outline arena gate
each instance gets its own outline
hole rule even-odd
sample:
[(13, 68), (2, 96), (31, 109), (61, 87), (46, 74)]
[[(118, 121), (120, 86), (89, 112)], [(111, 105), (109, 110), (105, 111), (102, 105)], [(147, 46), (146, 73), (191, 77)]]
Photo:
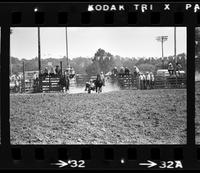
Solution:
[(59, 91), (61, 90), (60, 86), (58, 85), (59, 79), (59, 77), (52, 77), (48, 76), (43, 80), (41, 80), (41, 91), (44, 92)]
[(155, 76), (155, 81), (154, 88), (156, 89), (169, 88), (167, 89), (174, 88), (186, 88), (187, 85), (186, 80), (186, 76), (177, 77), (175, 76), (167, 77), (159, 76)]
[[(41, 80), (41, 91), (44, 92), (57, 92), (61, 91), (61, 87), (58, 85), (60, 78), (58, 77), (52, 77), (48, 76), (43, 80)], [(69, 85), (69, 89), (75, 88), (76, 86), (76, 79), (75, 77), (70, 79), (69, 80), (70, 84)]]
[(112, 84), (116, 84), (122, 89), (137, 89), (139, 85), (139, 78), (137, 77), (135, 77), (131, 74), (127, 75), (129, 74), (120, 74), (116, 76), (112, 75), (111, 78), (111, 82)]

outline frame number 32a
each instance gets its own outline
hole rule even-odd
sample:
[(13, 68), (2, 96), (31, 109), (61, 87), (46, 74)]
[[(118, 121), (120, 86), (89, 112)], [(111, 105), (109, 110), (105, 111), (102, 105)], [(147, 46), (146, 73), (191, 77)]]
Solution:
[(159, 165), (159, 168), (164, 169), (168, 168), (166, 169), (172, 169), (183, 168), (182, 162), (180, 161), (161, 161)]

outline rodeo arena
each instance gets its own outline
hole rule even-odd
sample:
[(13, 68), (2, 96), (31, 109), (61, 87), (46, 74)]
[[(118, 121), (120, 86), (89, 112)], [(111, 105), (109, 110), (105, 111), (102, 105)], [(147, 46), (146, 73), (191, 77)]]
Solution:
[(47, 63), (44, 69), (41, 68), (40, 41), (38, 38), (38, 70), (34, 71), (25, 71), (25, 63), (23, 62), (21, 71), (16, 74), (10, 74), (10, 107), (11, 141), (12, 144), (186, 144), (186, 81), (187, 75), (179, 62), (168, 62), (168, 68), (159, 67), (155, 72), (143, 71), (136, 65), (131, 69), (127, 67), (113, 67), (107, 72), (100, 70), (96, 75), (80, 74), (75, 71), (74, 67), (70, 64), (67, 55), (67, 66), (64, 67), (62, 60), (59, 64)]
[(141, 72), (136, 65), (134, 67), (134, 71), (132, 72), (126, 67), (122, 67), (118, 70), (116, 66), (109, 72), (105, 74), (101, 72), (95, 76), (84, 75), (80, 74), (76, 74), (72, 66), (62, 71), (62, 62), (60, 62), (60, 68), (57, 64), (55, 68), (51, 65), (40, 72), (36, 71), (27, 71), (22, 73), (18, 75), (10, 75), (10, 93), (26, 93), (49, 92), (67, 92), (71, 85), (71, 89), (85, 85), (85, 90), (81, 92), (87, 91), (89, 94), (92, 91), (99, 93), (103, 91), (102, 88), (106, 87), (106, 83), (110, 86), (114, 85), (119, 87), (121, 89), (130, 89), (143, 90), (167, 88), (186, 88), (186, 75), (185, 71), (181, 70), (182, 66), (177, 63), (176, 68), (170, 62), (167, 69), (159, 69), (156, 73), (145, 71), (147, 72)]
[(92, 91), (98, 92), (102, 92), (102, 88), (106, 87), (106, 83), (110, 86), (114, 85), (119, 87), (121, 89), (136, 89), (143, 90), (148, 89), (171, 88), (186, 88), (186, 75), (185, 71), (181, 70), (182, 66), (177, 63), (175, 68), (170, 62), (167, 69), (159, 69), (156, 73), (145, 71), (147, 72), (141, 72), (136, 65), (134, 67), (134, 71), (132, 72), (126, 67), (122, 67), (118, 70), (116, 66), (109, 72), (105, 74), (101, 72), (95, 76), (76, 74), (72, 66), (62, 71), (62, 62), (60, 62), (60, 66), (58, 65), (55, 67), (51, 64), (39, 73), (35, 70), (34, 72), (30, 71), (25, 72), (23, 68), (23, 73), (16, 75), (10, 75), (10, 93), (26, 93), (49, 92), (66, 92), (69, 90), (69, 86), (73, 88), (79, 87), (85, 85), (85, 89), (89, 94)]

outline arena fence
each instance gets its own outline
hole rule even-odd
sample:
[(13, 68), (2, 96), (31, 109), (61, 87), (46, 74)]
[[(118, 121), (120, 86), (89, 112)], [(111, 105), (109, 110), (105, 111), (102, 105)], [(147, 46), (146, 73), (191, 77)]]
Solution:
[[(154, 89), (167, 88), (186, 88), (186, 76), (176, 77), (175, 76), (171, 77), (155, 76), (155, 78), (153, 86)], [(140, 82), (141, 82), (138, 77), (133, 77), (135, 76), (131, 74), (127, 75), (123, 74), (125, 75), (119, 74), (121, 75), (107, 77), (112, 84), (116, 84), (117, 85), (122, 89), (141, 89), (140, 86)], [(84, 75), (80, 75), (76, 77), (76, 82), (77, 86), (85, 86), (85, 83), (89, 81), (90, 79), (94, 79), (97, 77), (95, 76)]]
[[(20, 87), (14, 90), (10, 90), (12, 94), (12, 92), (17, 92), (21, 93), (26, 92), (57, 92), (61, 90), (60, 86), (58, 85), (59, 79), (58, 77), (51, 77), (47, 76), (44, 80), (41, 80), (40, 87), (39, 86), (39, 80), (37, 81), (31, 80), (24, 82), (26, 83), (20, 82)], [(118, 85), (121, 89), (148, 89), (146, 88), (141, 88), (141, 82), (138, 77), (134, 77), (134, 75), (130, 74), (128, 75), (120, 75), (107, 77), (110, 83)], [(175, 88), (186, 88), (186, 77), (171, 77), (155, 76), (154, 84), (153, 85), (152, 89), (156, 89)], [(76, 78), (70, 79), (70, 88), (75, 87), (84, 87), (86, 82), (87, 82), (91, 79), (96, 79), (96, 76), (82, 75), (78, 75)]]
[[(186, 76), (181, 77), (177, 77), (175, 76), (171, 77), (155, 76), (154, 82), (152, 84), (152, 89), (170, 88), (186, 88)], [(141, 82), (138, 77), (135, 77), (131, 74), (127, 75), (122, 75), (112, 76), (111, 79), (111, 83), (116, 84), (122, 89), (142, 89), (141, 86)], [(147, 87), (145, 85), (143, 89), (147, 89)]]
[(111, 79), (111, 83), (116, 84), (122, 89), (137, 89), (139, 86), (138, 87), (139, 83), (139, 79), (137, 78), (133, 78), (135, 77), (131, 74), (128, 75), (124, 74), (125, 75), (119, 74), (121, 75), (111, 77), (112, 81)]
[(41, 80), (41, 91), (44, 92), (56, 91), (60, 91), (61, 89), (59, 85), (58, 86), (59, 80), (59, 78), (57, 77), (52, 77), (48, 76), (43, 80)]
[[(61, 87), (58, 85), (60, 78), (58, 77), (51, 77), (50, 76), (46, 77), (43, 81), (42, 79), (41, 86), (41, 91), (44, 92), (53, 92), (51, 91), (56, 92), (61, 91)], [(70, 84), (69, 85), (70, 88), (76, 87), (76, 78), (71, 78), (73, 79), (69, 79)]]
[(155, 90), (157, 87), (157, 89), (162, 88), (186, 88), (187, 83), (186, 82), (186, 77), (164, 77), (156, 76), (155, 78), (155, 82), (154, 86)]

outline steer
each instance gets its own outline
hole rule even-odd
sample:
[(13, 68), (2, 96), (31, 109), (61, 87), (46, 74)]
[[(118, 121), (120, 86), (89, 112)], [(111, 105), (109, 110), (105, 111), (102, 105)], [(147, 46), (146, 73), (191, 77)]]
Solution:
[(93, 91), (95, 91), (95, 81), (91, 79), (90, 80), (89, 82), (86, 82), (85, 89), (85, 91), (88, 91), (88, 93), (91, 93), (91, 89)]

